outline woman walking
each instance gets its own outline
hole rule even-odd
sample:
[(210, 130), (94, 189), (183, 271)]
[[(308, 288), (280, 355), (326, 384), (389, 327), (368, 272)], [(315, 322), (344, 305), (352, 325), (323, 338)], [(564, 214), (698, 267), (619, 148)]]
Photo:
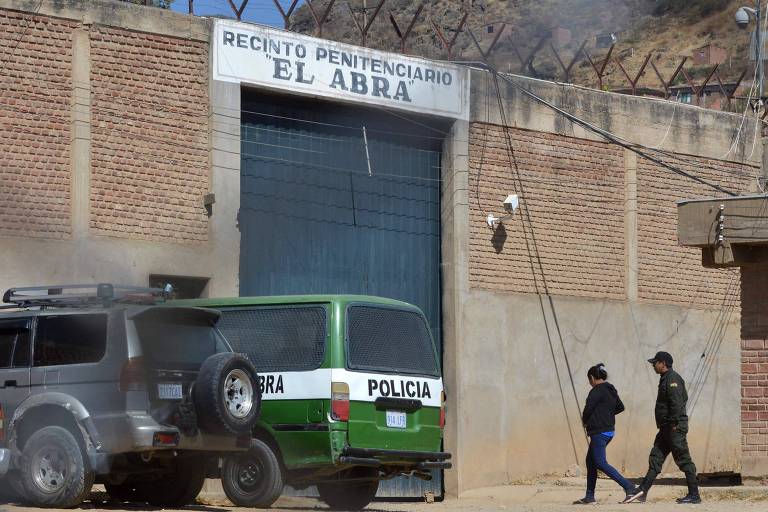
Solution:
[(615, 433), (615, 415), (624, 411), (624, 406), (615, 387), (607, 381), (607, 372), (604, 364), (600, 363), (588, 369), (587, 376), (592, 388), (587, 398), (582, 417), (583, 424), (590, 439), (586, 460), (587, 472), (587, 488), (585, 497), (574, 502), (574, 504), (592, 504), (597, 502), (595, 498), (595, 490), (597, 479), (597, 471), (600, 470), (622, 487), (628, 496), (635, 491), (635, 486), (625, 479), (615, 468), (608, 464), (606, 456), (606, 448), (613, 438)]

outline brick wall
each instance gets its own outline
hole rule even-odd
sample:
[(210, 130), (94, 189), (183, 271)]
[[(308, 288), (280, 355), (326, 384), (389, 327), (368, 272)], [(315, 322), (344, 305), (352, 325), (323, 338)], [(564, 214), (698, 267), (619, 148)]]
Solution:
[(742, 272), (741, 298), (742, 304), (742, 366), (741, 385), (742, 443), (743, 455), (749, 457), (768, 457), (768, 267), (743, 267)]
[(91, 230), (97, 234), (181, 243), (195, 243), (207, 240), (207, 222), (202, 197), (209, 190), (208, 140), (208, 44), (158, 35), (139, 33), (95, 25), (91, 31), (92, 123)]
[[(701, 266), (701, 249), (680, 247), (677, 240), (677, 218), (676, 201), (701, 197), (715, 197), (723, 193), (684, 177), (642, 158), (638, 158), (638, 288), (639, 298), (644, 301), (693, 307), (721, 308), (725, 303), (736, 303), (738, 294), (738, 278), (734, 271), (706, 269)], [(737, 192), (748, 191), (754, 179), (755, 169), (749, 166), (723, 161), (684, 156), (684, 160), (669, 161), (675, 166), (705, 180)]]
[[(521, 194), (523, 205), (528, 204), (532, 218), (533, 232), (550, 292), (556, 294), (626, 300), (625, 274), (626, 256), (624, 219), (625, 191), (625, 171), (624, 150), (614, 145), (540, 132), (509, 129), (525, 194)], [(732, 270), (713, 270), (702, 268), (700, 249), (678, 246), (676, 200), (717, 195), (717, 191), (637, 156), (638, 246), (638, 297), (640, 301), (703, 308), (738, 307), (739, 274)], [(509, 159), (503, 131), (496, 125), (473, 123), (470, 132), (470, 283), (473, 287), (504, 292), (532, 293), (536, 291), (533, 275), (542, 283), (534, 242), (524, 218), (518, 216), (494, 232), (482, 222), (489, 212), (499, 217), (503, 212), (501, 202), (508, 193), (519, 193), (519, 186)], [(708, 181), (738, 192), (748, 191), (754, 180), (754, 167), (730, 162), (680, 155), (672, 164)], [(533, 268), (529, 254), (534, 256)]]
[(38, 237), (60, 239), (71, 235), (70, 175), (70, 103), (72, 95), (71, 70), (72, 56), (71, 51), (73, 23), (64, 20), (0, 10), (0, 58), (2, 65), (0, 76), (0, 196), (0, 236)]
[[(625, 297), (624, 270), (624, 150), (608, 144), (519, 129), (509, 129), (525, 194), (521, 192), (510, 162), (503, 131), (498, 125), (473, 123), (470, 130), (470, 286), (496, 291), (530, 293), (536, 292), (533, 276), (542, 284), (535, 247), (538, 252), (550, 292), (554, 294), (621, 299)], [(528, 207), (532, 218), (532, 231), (520, 215), (493, 232), (483, 221), (489, 212), (499, 216), (503, 214), (502, 201), (510, 193), (520, 193), (523, 207)], [(532, 269), (532, 254), (535, 262)]]

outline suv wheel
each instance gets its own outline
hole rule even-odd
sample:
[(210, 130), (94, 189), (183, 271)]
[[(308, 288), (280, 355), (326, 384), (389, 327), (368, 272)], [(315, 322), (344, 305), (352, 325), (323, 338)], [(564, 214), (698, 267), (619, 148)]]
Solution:
[(258, 439), (252, 439), (250, 450), (243, 454), (233, 455), (225, 459), (221, 475), (222, 486), (226, 495), (236, 506), (260, 508), (269, 508), (282, 494), (284, 484), (281, 467), (277, 457), (269, 445)]
[(0, 500), (10, 500), (14, 501), (23, 499), (25, 492), (23, 487), (19, 478), (18, 472), (14, 471), (10, 471), (2, 478), (0, 478)]
[(82, 448), (73, 435), (67, 429), (57, 426), (50, 426), (41, 429), (31, 435), (22, 449), (22, 460), (20, 476), (25, 492), (25, 498), (34, 505), (45, 507), (66, 508), (78, 505), (84, 501), (89, 494), (94, 481), (94, 474), (88, 466)]
[(104, 485), (111, 501), (116, 502), (145, 502), (147, 498), (140, 494), (140, 490), (135, 482), (130, 477), (120, 484), (106, 483)]
[(258, 419), (260, 406), (260, 396), (256, 370), (244, 355), (232, 353), (220, 353), (211, 356), (203, 363), (194, 386), (193, 395), (200, 427), (209, 432), (229, 435), (250, 433)]
[(378, 480), (360, 482), (356, 481), (348, 482), (321, 483), (317, 486), (321, 500), (325, 502), (331, 509), (354, 511), (363, 509), (373, 500), (378, 490), (379, 484)]
[(158, 477), (156, 481), (138, 483), (134, 484), (135, 492), (140, 501), (145, 501), (154, 506), (169, 507), (181, 507), (193, 503), (203, 487), (205, 479), (205, 460), (201, 457), (185, 457), (174, 461), (172, 473)]

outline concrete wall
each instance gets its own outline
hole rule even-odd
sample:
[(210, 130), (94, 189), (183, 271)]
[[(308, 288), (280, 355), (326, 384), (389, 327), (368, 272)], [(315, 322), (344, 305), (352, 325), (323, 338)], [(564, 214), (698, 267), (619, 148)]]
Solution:
[[(726, 272), (714, 274), (701, 268), (697, 252), (676, 247), (674, 201), (715, 192), (607, 143), (524, 96), (503, 81), (499, 85), (504, 117), (491, 75), (475, 71), (472, 78), (472, 120), (456, 122), (444, 143), (442, 221), (444, 367), (448, 398), (447, 449), (453, 452), (455, 469), (445, 475), (449, 494), (544, 474), (561, 474), (583, 459), (586, 445), (578, 417), (588, 389), (584, 375), (590, 365), (604, 361), (627, 406), (609, 453), (614, 464), (634, 477), (643, 472), (654, 432), (652, 410), (657, 382), (645, 360), (662, 347), (676, 355), (678, 371), (688, 380), (693, 408), (690, 441), (700, 472), (741, 470), (738, 307), (732, 301), (739, 279)], [(150, 273), (211, 277), (208, 295), (237, 295), (240, 238), (238, 228), (240, 91), (237, 85), (211, 83), (204, 58), (196, 63), (204, 69), (178, 77), (191, 83), (205, 107), (185, 104), (138, 111), (137, 125), (163, 120), (182, 132), (160, 131), (160, 157), (128, 136), (145, 168), (182, 176), (190, 164), (197, 169), (192, 193), (178, 182), (178, 199), (196, 227), (191, 237), (163, 237), (172, 221), (166, 214), (157, 232), (148, 195), (139, 193), (137, 213), (119, 186), (109, 190), (124, 208), (127, 225), (94, 226), (94, 167), (110, 160), (109, 123), (125, 124), (132, 110), (108, 116), (109, 73), (99, 74), (93, 52), (102, 50), (107, 36), (128, 39), (143, 33), (142, 45), (175, 45), (180, 53), (206, 45), (210, 28), (206, 20), (182, 15), (114, 2), (0, 0), (0, 14), (7, 28), (0, 36), (23, 43), (8, 62), (16, 95), (40, 94), (40, 84), (27, 94), (21, 87), (52, 82), (61, 101), (33, 103), (30, 120), (20, 115), (21, 96), (0, 95), (0, 118), (17, 128), (1, 142), (11, 164), (0, 170), (0, 258), (0, 287), (48, 282), (113, 280), (144, 285)], [(672, 103), (515, 78), (548, 101), (630, 141), (669, 150), (684, 157), (667, 157), (677, 166), (740, 192), (752, 188), (751, 174), (761, 155), (754, 138), (754, 124), (737, 116)], [(514, 191), (522, 195), (522, 210), (532, 213), (529, 221), (518, 215), (499, 233), (484, 226), (486, 213), (501, 214), (501, 200)], [(193, 148), (184, 162), (175, 165), (167, 151), (189, 135)], [(204, 215), (201, 193), (215, 193), (212, 218)], [(507, 147), (507, 134), (519, 155), (519, 172), (514, 174)], [(524, 247), (535, 240), (545, 257), (540, 265)], [(112, 57), (99, 54), (106, 66), (126, 52), (118, 47)], [(120, 163), (99, 178), (120, 174)], [(114, 71), (129, 76), (136, 70), (127, 67)], [(599, 271), (610, 260), (610, 276)], [(545, 280), (551, 296), (540, 295)], [(57, 45), (44, 44), (48, 35)], [(521, 182), (530, 184), (524, 195)]]
[[(678, 153), (739, 162), (746, 161), (756, 164), (760, 162), (761, 152), (758, 141), (754, 142), (754, 117), (745, 121), (738, 143), (729, 153), (734, 136), (742, 122), (741, 115), (708, 110), (697, 107), (646, 97), (637, 97), (513, 76), (516, 81), (553, 104), (599, 127), (627, 140)], [(593, 140), (604, 140), (569, 121), (546, 106), (536, 103), (500, 78), (499, 83), (508, 126)], [(493, 78), (477, 70), (472, 76), (472, 120), (502, 125)]]
[[(591, 365), (604, 362), (628, 409), (618, 417), (617, 435), (609, 450), (609, 460), (630, 477), (644, 474), (655, 431), (653, 411), (658, 379), (646, 360), (659, 350), (670, 351), (689, 386), (691, 423), (689, 441), (699, 472), (741, 471), (738, 272), (714, 272), (701, 268), (699, 251), (677, 247), (675, 201), (687, 197), (717, 195), (715, 191), (646, 161), (643, 157), (608, 144), (500, 81), (503, 115), (490, 74), (473, 73), (472, 111), (466, 156), (460, 143), (466, 132), (456, 133), (446, 142), (443, 228), (445, 365), (449, 402), (446, 444), (454, 452), (455, 470), (445, 475), (448, 493), (457, 494), (472, 488), (509, 483), (544, 474), (561, 475), (577, 464), (583, 469), (587, 444), (579, 415), (589, 389), (585, 375)], [(670, 150), (682, 156), (670, 163), (740, 193), (750, 190), (761, 150), (754, 146), (754, 123), (745, 122), (737, 144), (731, 142), (741, 123), (741, 117), (652, 99), (638, 98), (514, 77), (517, 82), (554, 104), (629, 141)], [(521, 211), (499, 231), (488, 228), (483, 221), (488, 212), (502, 215), (501, 201), (508, 193), (521, 193)], [(519, 175), (508, 155), (505, 132), (514, 148)], [(543, 263), (536, 262), (529, 249), (539, 243)], [(586, 271), (603, 267), (617, 270), (603, 276)], [(664, 471), (677, 471), (670, 460)], [(509, 130), (502, 129), (504, 116)]]
[[(209, 21), (160, 9), (149, 11), (145, 7), (105, 0), (60, 2), (48, 1), (0, 0), (0, 19), (8, 48), (17, 47), (7, 60), (9, 93), (0, 98), (0, 117), (7, 119), (11, 130), (3, 134), (5, 164), (0, 173), (4, 185), (0, 186), (0, 257), (0, 287), (100, 281), (147, 285), (150, 273), (211, 278), (205, 294), (228, 295), (238, 294), (239, 233), (236, 220), (239, 194), (239, 91), (211, 84), (208, 57)], [(208, 192), (216, 194), (212, 217), (207, 217), (202, 198)]]

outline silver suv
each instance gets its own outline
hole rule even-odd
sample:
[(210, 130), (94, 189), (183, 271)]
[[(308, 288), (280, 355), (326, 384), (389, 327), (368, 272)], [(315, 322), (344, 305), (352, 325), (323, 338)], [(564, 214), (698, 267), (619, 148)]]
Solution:
[(114, 501), (144, 501), (156, 506), (181, 506), (194, 501), (206, 477), (218, 477), (218, 459), (226, 453), (247, 449), (260, 406), (256, 370), (244, 355), (235, 354), (216, 327), (218, 313), (204, 308), (160, 306), (158, 298), (164, 291), (101, 284), (9, 289), (2, 298), (10, 311), (0, 313), (0, 489), (11, 489), (26, 502), (43, 507), (73, 507), (87, 498), (93, 483), (103, 483)]

